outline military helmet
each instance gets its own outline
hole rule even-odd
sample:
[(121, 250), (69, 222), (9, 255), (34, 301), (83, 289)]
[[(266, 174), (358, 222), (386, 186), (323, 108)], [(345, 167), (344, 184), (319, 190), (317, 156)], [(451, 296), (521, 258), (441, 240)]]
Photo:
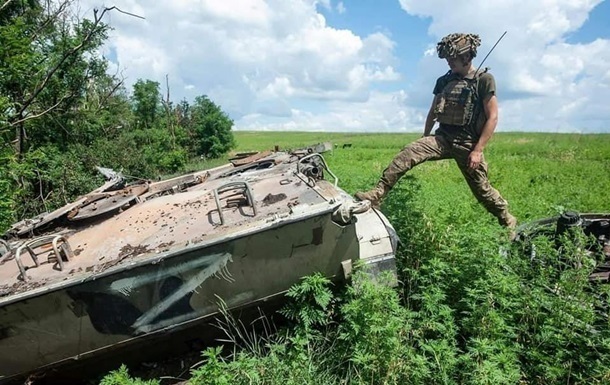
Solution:
[(452, 33), (442, 38), (440, 42), (438, 42), (436, 47), (439, 58), (443, 59), (448, 58), (454, 58), (465, 53), (471, 52), (473, 59), (477, 53), (477, 48), (481, 43), (480, 37), (476, 34)]

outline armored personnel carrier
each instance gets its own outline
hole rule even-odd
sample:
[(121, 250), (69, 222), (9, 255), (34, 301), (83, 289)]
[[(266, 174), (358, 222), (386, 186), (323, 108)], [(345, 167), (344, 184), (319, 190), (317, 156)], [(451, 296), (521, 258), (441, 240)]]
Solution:
[(120, 174), (108, 169), (101, 169), (109, 179), (104, 185), (59, 209), (12, 225), (0, 243), (0, 383), (75, 361), (82, 361), (117, 352), (151, 340), (160, 341), (208, 321), (218, 313), (219, 298), (233, 311), (256, 306), (279, 297), (302, 277), (317, 272), (336, 280), (346, 279), (356, 261), (372, 273), (395, 270), (394, 259), (397, 243), (395, 232), (383, 214), (370, 208), (367, 202), (358, 202), (338, 187), (338, 180), (315, 147), (300, 150), (241, 154), (226, 165), (155, 182), (139, 180), (129, 183)]

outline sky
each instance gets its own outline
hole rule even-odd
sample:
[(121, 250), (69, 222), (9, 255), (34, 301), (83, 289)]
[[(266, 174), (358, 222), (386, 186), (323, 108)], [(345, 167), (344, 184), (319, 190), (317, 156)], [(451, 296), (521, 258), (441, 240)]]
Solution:
[(484, 63), (495, 77), (500, 116), (497, 131), (610, 133), (610, 5), (609, 0), (467, 0), (168, 0), (116, 0), (111, 4), (90, 0), (80, 0), (83, 15), (91, 14), (94, 7), (113, 6), (145, 18), (141, 19), (112, 11), (105, 20), (113, 29), (101, 53), (111, 62), (110, 72), (123, 75), (128, 89), (140, 78), (159, 82), (164, 95), (167, 75), (172, 101), (191, 100), (200, 95), (206, 95), (221, 107), (234, 121), (236, 130), (273, 130), (345, 132), (421, 132), (432, 100), (432, 90), (437, 78), (448, 70), (446, 62), (438, 58), (435, 51), (436, 43), (449, 32), (478, 33), (483, 41), (473, 65), (478, 66), (501, 35), (507, 33)]

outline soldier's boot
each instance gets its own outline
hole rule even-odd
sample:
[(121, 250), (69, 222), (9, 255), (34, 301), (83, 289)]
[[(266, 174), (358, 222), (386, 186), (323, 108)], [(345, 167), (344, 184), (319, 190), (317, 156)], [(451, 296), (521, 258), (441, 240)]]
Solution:
[(511, 229), (515, 229), (517, 225), (517, 218), (515, 217), (507, 211), (502, 212), (498, 218), (498, 220), (499, 224), (503, 226)]
[(511, 214), (506, 210), (507, 211), (502, 212), (498, 218), (498, 220), (499, 224), (510, 229), (509, 237), (511, 241), (515, 239), (517, 235), (515, 230), (517, 226), (517, 218)]
[(372, 189), (368, 191), (364, 192), (357, 192), (355, 195), (356, 198), (361, 201), (367, 200), (371, 202), (371, 206), (376, 209), (380, 209), (382, 199), (386, 196), (390, 189), (391, 188), (381, 181), (379, 181), (377, 185)]

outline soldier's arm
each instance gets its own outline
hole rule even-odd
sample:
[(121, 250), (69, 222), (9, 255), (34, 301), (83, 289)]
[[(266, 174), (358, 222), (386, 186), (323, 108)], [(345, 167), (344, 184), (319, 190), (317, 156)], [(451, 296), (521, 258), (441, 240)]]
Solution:
[(472, 169), (478, 168), (482, 160), (483, 149), (484, 149), (487, 143), (494, 133), (498, 119), (498, 103), (495, 94), (489, 94), (483, 101), (483, 106), (487, 119), (482, 129), (480, 138), (472, 151), (469, 155), (468, 160), (468, 167)]
[(435, 118), (434, 109), (436, 104), (436, 100), (438, 96), (439, 95), (435, 95), (433, 99), (432, 103), (428, 112), (425, 124), (424, 132), (423, 136), (429, 136), (434, 126), (435, 122)]
[(496, 128), (498, 120), (498, 105), (497, 98), (494, 94), (490, 94), (483, 102), (484, 109), (487, 119), (482, 129), (480, 138), (477, 143), (472, 152), (479, 152), (481, 153), (484, 149), (487, 143), (492, 136)]

